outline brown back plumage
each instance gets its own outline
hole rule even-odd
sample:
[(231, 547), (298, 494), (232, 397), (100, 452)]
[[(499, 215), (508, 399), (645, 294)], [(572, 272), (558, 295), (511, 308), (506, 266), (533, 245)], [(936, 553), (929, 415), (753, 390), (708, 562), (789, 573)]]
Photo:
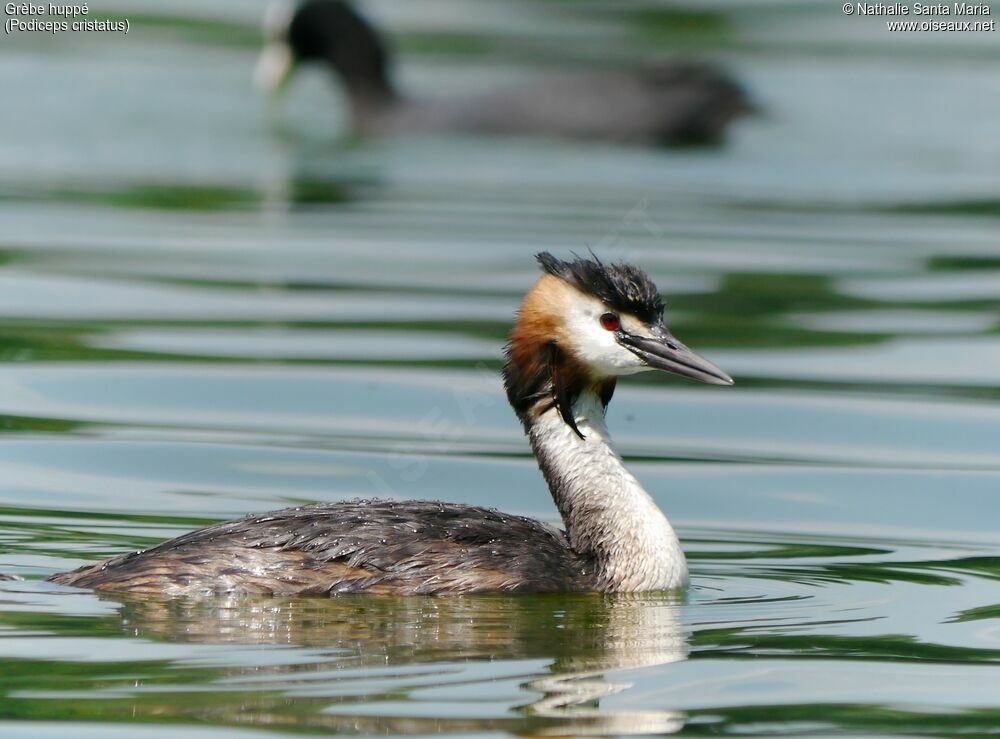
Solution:
[(563, 532), (531, 519), (480, 507), (439, 502), (358, 500), (341, 503), (303, 506), (248, 517), (204, 528), (144, 551), (123, 555), (106, 562), (51, 576), (53, 582), (103, 591), (174, 595), (203, 595), (234, 592), (284, 595), (365, 593), (406, 595), (506, 591), (546, 592), (594, 589), (590, 561), (570, 550)]

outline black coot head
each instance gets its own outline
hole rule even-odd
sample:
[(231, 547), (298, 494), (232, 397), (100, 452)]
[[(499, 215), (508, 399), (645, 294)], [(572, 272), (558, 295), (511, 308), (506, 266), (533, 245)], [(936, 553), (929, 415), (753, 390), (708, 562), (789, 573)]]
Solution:
[(371, 34), (370, 27), (349, 4), (340, 0), (307, 0), (295, 11), (288, 26), (286, 39), (298, 60), (311, 61), (329, 58), (335, 53), (338, 46), (351, 45), (352, 41), (362, 36)]
[(388, 55), (385, 45), (373, 28), (350, 4), (341, 0), (307, 0), (298, 7), (292, 17), (287, 30), (287, 42), (296, 61), (324, 61), (332, 65), (350, 89), (358, 91), (388, 91), (390, 87), (388, 79)]

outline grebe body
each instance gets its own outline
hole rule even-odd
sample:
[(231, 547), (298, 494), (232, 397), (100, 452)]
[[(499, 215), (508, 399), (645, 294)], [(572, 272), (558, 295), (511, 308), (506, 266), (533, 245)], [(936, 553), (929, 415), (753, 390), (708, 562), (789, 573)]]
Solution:
[(732, 384), (728, 375), (678, 342), (662, 324), (663, 303), (652, 281), (637, 267), (582, 259), (566, 262), (544, 253), (537, 256), (545, 273), (524, 299), (507, 348), (503, 376), (508, 399), (521, 422), (566, 528), (562, 531), (535, 520), (475, 506), (441, 502), (366, 500), (295, 507), (209, 526), (151, 548), (49, 577), (53, 582), (103, 591), (172, 596), (198, 596), (224, 593), (273, 594), (435, 594), (501, 591), (528, 592), (583, 591), (624, 592), (663, 590), (684, 586), (688, 576), (684, 555), (672, 526), (611, 445), (604, 417), (617, 377), (656, 368), (712, 384)]
[(147, 550), (126, 554), (101, 563), (51, 577), (54, 582), (99, 590), (170, 596), (208, 595), (230, 593), (289, 595), (304, 594), (434, 594), (509, 591), (549, 592), (598, 590), (592, 560), (571, 550), (564, 533), (539, 521), (475, 506), (424, 501), (357, 500), (340, 503), (309, 505), (249, 516), (198, 530)]

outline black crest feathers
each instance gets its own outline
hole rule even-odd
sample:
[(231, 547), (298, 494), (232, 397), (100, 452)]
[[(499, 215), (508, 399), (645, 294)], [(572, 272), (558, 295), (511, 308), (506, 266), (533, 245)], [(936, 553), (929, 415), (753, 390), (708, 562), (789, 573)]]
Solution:
[(647, 323), (655, 323), (662, 315), (664, 306), (658, 290), (647, 274), (637, 267), (623, 263), (605, 264), (595, 257), (588, 259), (577, 258), (572, 261), (563, 261), (545, 251), (535, 256), (544, 271), (568, 283), (583, 292), (599, 299), (615, 311), (634, 315)]

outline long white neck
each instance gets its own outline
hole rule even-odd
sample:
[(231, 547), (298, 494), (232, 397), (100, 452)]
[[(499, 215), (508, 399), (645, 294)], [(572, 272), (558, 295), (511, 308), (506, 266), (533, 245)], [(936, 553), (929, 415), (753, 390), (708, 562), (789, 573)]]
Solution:
[(576, 551), (595, 557), (601, 586), (607, 591), (618, 592), (648, 591), (680, 587), (686, 583), (688, 575), (685, 558), (677, 537), (668, 520), (632, 474), (626, 469), (621, 458), (611, 445), (604, 418), (604, 408), (599, 398), (591, 392), (580, 393), (573, 407), (577, 426), (585, 438), (581, 439), (563, 420), (556, 409), (549, 410), (534, 419), (528, 429), (528, 435), (541, 469), (566, 526), (571, 545)]

